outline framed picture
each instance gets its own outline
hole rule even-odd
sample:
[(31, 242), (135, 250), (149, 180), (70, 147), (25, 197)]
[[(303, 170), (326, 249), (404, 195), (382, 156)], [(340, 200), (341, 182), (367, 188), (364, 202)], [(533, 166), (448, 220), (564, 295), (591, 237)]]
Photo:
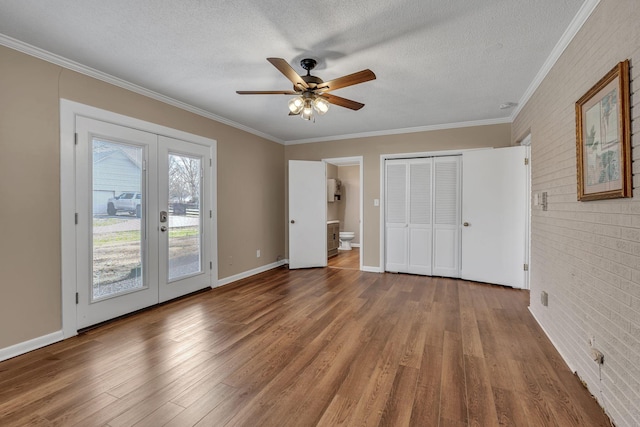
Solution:
[(582, 201), (631, 197), (632, 193), (629, 88), (629, 61), (625, 60), (617, 65), (576, 102), (577, 164), (577, 200)]

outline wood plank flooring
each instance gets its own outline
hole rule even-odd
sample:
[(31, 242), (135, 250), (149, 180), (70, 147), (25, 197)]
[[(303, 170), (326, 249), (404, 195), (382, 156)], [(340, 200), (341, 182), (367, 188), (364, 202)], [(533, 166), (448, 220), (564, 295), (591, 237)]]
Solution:
[(562, 360), (527, 310), (529, 292), (449, 279), (363, 272), (336, 268), (291, 271), (281, 268), (230, 285), (188, 297), (102, 326), (65, 341), (0, 363), (0, 425), (5, 426), (340, 426), (610, 426), (607, 417)]
[(333, 268), (353, 269), (358, 270), (360, 269), (360, 265), (359, 248), (355, 247), (347, 251), (343, 250), (339, 250), (338, 254), (328, 259), (328, 267)]

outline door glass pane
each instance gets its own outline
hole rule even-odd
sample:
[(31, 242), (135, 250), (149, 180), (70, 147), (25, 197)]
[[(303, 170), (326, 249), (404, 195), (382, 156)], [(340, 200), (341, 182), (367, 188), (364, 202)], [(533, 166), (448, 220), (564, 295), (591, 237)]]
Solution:
[(168, 247), (169, 253), (168, 277), (170, 281), (202, 272), (201, 253), (201, 182), (201, 159), (177, 154), (169, 154), (168, 158), (169, 164), (169, 225)]
[(143, 275), (142, 218), (143, 195), (142, 190), (142, 169), (143, 151), (142, 147), (93, 138), (92, 147), (93, 168), (92, 175), (92, 263), (92, 300), (98, 300), (139, 289), (144, 287)]

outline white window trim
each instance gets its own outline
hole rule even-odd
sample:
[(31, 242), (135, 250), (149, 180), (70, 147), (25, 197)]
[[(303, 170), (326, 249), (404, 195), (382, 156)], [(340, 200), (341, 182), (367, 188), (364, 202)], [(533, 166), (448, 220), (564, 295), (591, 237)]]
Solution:
[(75, 176), (75, 139), (76, 117), (82, 116), (144, 131), (210, 147), (213, 171), (211, 181), (211, 209), (213, 213), (211, 252), (211, 259), (213, 266), (211, 277), (211, 287), (218, 286), (217, 245), (217, 168), (217, 141), (212, 139), (137, 119), (65, 99), (60, 99), (60, 164), (61, 238), (61, 296), (62, 334), (65, 339), (77, 334), (75, 294), (77, 288), (76, 265), (75, 212), (76, 201), (75, 196), (76, 181)]

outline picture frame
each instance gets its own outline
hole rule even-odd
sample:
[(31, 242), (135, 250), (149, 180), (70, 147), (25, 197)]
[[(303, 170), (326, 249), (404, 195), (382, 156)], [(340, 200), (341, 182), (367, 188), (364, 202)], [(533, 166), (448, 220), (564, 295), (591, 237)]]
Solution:
[(629, 61), (625, 60), (619, 63), (576, 102), (577, 191), (577, 201), (584, 201), (632, 197), (630, 106), (629, 73)]

